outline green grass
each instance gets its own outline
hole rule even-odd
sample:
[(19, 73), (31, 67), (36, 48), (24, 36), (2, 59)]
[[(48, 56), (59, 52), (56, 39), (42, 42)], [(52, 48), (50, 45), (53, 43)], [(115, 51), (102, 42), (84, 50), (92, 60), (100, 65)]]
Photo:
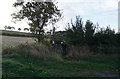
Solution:
[(14, 31), (2, 30), (2, 35), (11, 36), (24, 37), (36, 37), (31, 33), (20, 32)]
[(3, 67), (3, 77), (105, 77), (103, 76), (107, 77), (108, 76), (115, 77), (117, 76), (118, 62), (118, 58), (116, 57), (108, 56), (90, 57), (85, 58), (81, 58), (77, 60), (73, 60), (63, 59), (63, 61), (58, 61), (51, 59), (47, 59), (45, 60), (37, 58), (29, 57), (25, 57), (24, 55), (17, 53), (14, 53), (10, 54), (3, 54), (3, 59), (2, 63)]

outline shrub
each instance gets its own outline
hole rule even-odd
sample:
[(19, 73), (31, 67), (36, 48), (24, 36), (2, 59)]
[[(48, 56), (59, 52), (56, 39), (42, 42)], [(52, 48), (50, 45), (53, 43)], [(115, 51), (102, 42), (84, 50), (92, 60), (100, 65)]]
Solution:
[[(51, 48), (45, 45), (36, 43), (32, 44), (27, 43), (25, 44), (21, 44), (15, 47), (9, 46), (11, 47), (4, 47), (3, 50), (3, 54), (8, 54), (17, 53), (22, 54), (26, 57), (31, 57), (43, 59), (49, 59), (59, 61), (63, 61), (63, 58), (61, 55), (61, 52), (60, 47), (55, 49), (54, 51), (52, 50), (51, 49)], [(67, 47), (67, 53), (65, 57), (64, 58), (71, 59), (78, 59), (82, 57), (86, 57), (97, 56), (102, 55), (106, 52), (110, 54), (113, 54), (110, 52), (116, 52), (114, 51), (119, 49), (117, 49), (112, 47), (108, 49), (106, 48), (102, 49), (104, 48), (96, 48), (96, 50), (94, 46), (94, 48), (92, 48), (85, 46), (69, 46), (71, 47)], [(94, 49), (95, 51), (92, 50)]]
[(86, 57), (94, 55), (93, 54), (92, 50), (91, 52), (89, 48), (90, 47), (80, 46), (82, 47), (75, 46), (71, 46), (69, 49), (68, 53), (67, 58), (72, 59), (80, 58), (81, 57)]
[(45, 38), (42, 40), (42, 44), (43, 44), (47, 46), (51, 46), (51, 40), (47, 38)]

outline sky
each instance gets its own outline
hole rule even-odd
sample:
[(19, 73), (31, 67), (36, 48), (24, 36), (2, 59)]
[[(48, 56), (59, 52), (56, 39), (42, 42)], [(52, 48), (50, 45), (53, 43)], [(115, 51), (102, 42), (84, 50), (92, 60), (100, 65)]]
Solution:
[[(57, 4), (60, 10), (61, 9), (63, 13), (63, 15), (64, 17), (57, 23), (54, 25), (58, 28), (56, 28), (57, 31), (62, 30), (64, 30), (67, 24), (71, 22), (71, 20), (72, 18), (74, 22), (76, 16), (79, 15), (80, 15), (83, 20), (84, 23), (84, 25), (87, 20), (91, 20), (94, 24), (97, 24), (98, 23), (100, 27), (104, 27), (104, 28), (108, 26), (108, 25), (117, 32), (118, 30), (118, 4), (119, 0), (57, 0), (55, 1), (59, 3)], [(0, 5), (0, 29), (4, 29), (4, 26), (7, 25), (12, 26), (16, 28), (16, 32), (19, 27), (22, 28), (22, 32), (24, 28), (27, 27), (29, 28), (31, 26), (28, 26), (27, 21), (21, 21), (16, 23), (16, 24), (12, 22), (11, 23), (12, 19), (11, 15), (15, 10), (16, 9), (12, 7), (13, 3), (17, 0), (1, 0)], [(52, 27), (50, 26), (46, 29), (50, 30)]]

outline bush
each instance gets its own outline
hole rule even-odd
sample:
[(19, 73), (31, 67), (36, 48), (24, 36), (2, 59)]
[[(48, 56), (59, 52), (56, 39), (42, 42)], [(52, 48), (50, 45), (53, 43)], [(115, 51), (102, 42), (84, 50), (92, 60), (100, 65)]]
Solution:
[(83, 46), (80, 47), (76, 46), (71, 46), (69, 49), (68, 53), (67, 58), (72, 59), (74, 59), (82, 57), (86, 57), (94, 55), (92, 51), (90, 51), (89, 47)]
[(50, 47), (51, 45), (51, 40), (47, 38), (45, 38), (42, 40), (42, 44), (43, 44)]
[[(51, 49), (51, 48), (45, 45), (36, 43), (32, 44), (27, 43), (25, 44), (21, 44), (15, 47), (7, 47), (3, 48), (3, 54), (8, 54), (17, 53), (22, 54), (26, 57), (31, 57), (43, 59), (49, 59), (59, 61), (63, 61), (63, 59), (61, 55), (61, 52), (60, 47), (55, 49), (54, 51), (52, 50)], [(90, 47), (92, 48), (85, 46), (69, 46), (71, 47), (67, 47), (67, 53), (65, 57), (63, 57), (71, 60), (72, 59), (78, 59), (82, 57), (88, 57), (101, 55), (106, 54), (117, 54), (116, 52), (120, 51), (120, 48), (110, 47), (112, 48), (107, 48), (101, 47), (103, 48), (98, 47), (94, 48), (96, 47)]]

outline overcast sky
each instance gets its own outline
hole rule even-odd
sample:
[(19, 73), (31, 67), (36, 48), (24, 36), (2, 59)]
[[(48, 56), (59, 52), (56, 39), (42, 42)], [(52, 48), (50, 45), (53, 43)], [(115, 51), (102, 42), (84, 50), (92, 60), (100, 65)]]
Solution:
[[(70, 22), (72, 18), (74, 21), (75, 17), (75, 16), (80, 15), (82, 19), (83, 17), (84, 24), (87, 20), (91, 20), (94, 24), (98, 23), (100, 27), (105, 27), (109, 25), (111, 26), (111, 28), (116, 30), (117, 33), (118, 29), (118, 1), (120, 0), (55, 0), (59, 3), (57, 4), (60, 9), (62, 9), (64, 18), (59, 22), (55, 25), (60, 28), (57, 28), (57, 30), (64, 30), (64, 29), (68, 22)], [(11, 21), (12, 19), (11, 14), (15, 11), (13, 7), (12, 8), (13, 3), (17, 0), (1, 0), (0, 5), (0, 29), (4, 29), (4, 26), (7, 25), (14, 26), (16, 29), (17, 31), (17, 28), (21, 27), (23, 29), (25, 27), (30, 27), (26, 24), (28, 23), (25, 21), (18, 22), (15, 24), (12, 22)]]

